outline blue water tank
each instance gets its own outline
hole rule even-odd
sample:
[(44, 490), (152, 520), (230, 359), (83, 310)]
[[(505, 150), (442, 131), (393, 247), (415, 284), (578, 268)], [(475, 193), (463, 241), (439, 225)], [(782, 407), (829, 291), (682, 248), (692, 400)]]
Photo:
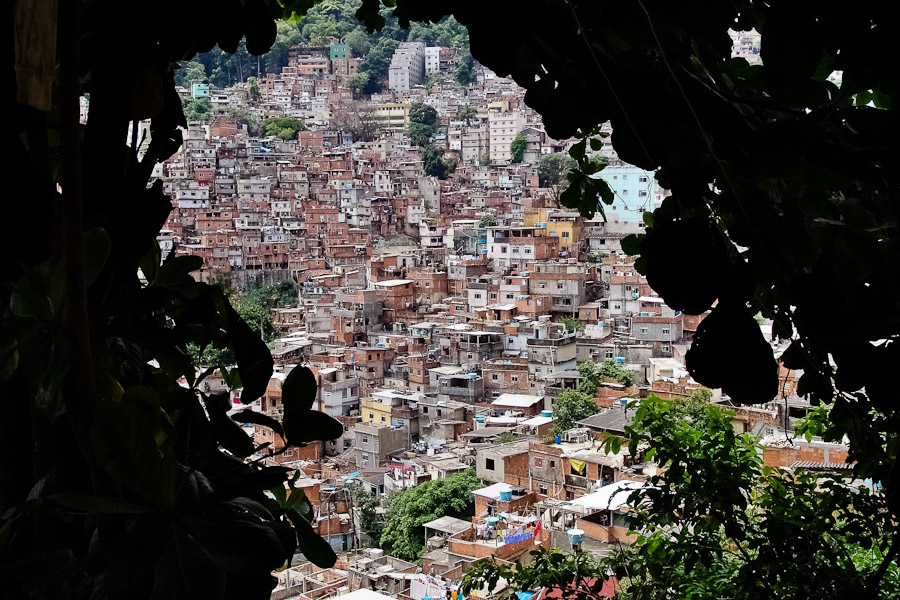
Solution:
[(556, 434), (554, 437), (554, 443), (556, 444), (560, 444), (561, 442), (561, 436), (560, 434)]

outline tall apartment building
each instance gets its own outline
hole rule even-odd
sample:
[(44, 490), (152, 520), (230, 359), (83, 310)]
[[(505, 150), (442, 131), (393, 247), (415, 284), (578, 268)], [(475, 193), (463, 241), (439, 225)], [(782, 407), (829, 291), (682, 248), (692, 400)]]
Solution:
[(425, 44), (421, 42), (402, 42), (398, 47), (393, 55), (389, 69), (389, 89), (396, 91), (409, 91), (413, 86), (421, 84), (425, 77)]
[(441, 47), (425, 47), (425, 74), (428, 75), (434, 74), (440, 72), (441, 62), (440, 58), (441, 52)]
[(490, 154), (492, 164), (508, 164), (511, 160), (510, 146), (513, 140), (525, 126), (525, 119), (521, 112), (517, 111), (500, 112), (496, 111), (492, 111), (488, 114)]

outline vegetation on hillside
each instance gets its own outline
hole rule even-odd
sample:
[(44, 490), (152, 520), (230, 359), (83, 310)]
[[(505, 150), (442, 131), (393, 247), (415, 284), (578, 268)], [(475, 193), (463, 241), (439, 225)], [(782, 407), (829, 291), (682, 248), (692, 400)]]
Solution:
[(446, 478), (423, 482), (411, 489), (395, 492), (389, 497), (381, 536), (381, 546), (387, 554), (413, 562), (419, 560), (424, 550), (424, 524), (444, 516), (469, 519), (474, 515), (474, 498), (472, 492), (481, 486), (473, 468)]

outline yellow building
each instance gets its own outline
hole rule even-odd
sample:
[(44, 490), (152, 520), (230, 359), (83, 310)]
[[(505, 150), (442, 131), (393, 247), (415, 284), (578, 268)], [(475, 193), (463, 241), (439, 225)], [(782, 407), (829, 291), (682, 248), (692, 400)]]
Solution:
[(411, 103), (385, 103), (381, 104), (371, 105), (372, 117), (377, 120), (382, 128), (393, 129), (405, 129), (409, 124), (409, 111), (411, 107)]
[(534, 208), (525, 210), (524, 221), (525, 226), (546, 228), (548, 236), (559, 238), (559, 250), (576, 254), (584, 225), (583, 219), (579, 213), (575, 212), (562, 211), (551, 208)]
[(378, 425), (391, 425), (391, 406), (385, 404), (379, 399), (369, 397), (361, 399), (361, 416), (363, 422), (369, 422)]

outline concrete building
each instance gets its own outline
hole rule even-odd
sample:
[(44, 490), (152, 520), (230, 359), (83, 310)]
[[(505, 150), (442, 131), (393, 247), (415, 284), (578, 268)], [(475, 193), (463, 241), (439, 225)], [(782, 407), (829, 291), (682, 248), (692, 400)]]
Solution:
[(518, 111), (501, 112), (493, 110), (489, 112), (488, 119), (490, 147), (490, 158), (492, 164), (507, 164), (511, 162), (510, 145), (514, 138), (525, 128), (525, 120), (523, 114)]
[(422, 83), (425, 77), (425, 44), (421, 42), (402, 42), (394, 52), (389, 69), (389, 89), (402, 92), (407, 92), (413, 87)]

